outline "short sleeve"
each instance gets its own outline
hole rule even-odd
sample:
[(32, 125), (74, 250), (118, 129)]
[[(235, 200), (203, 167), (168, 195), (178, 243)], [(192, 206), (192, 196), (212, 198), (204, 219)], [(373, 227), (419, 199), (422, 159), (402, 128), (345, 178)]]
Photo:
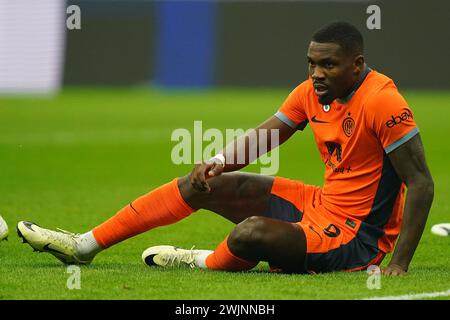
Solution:
[(306, 82), (303, 82), (292, 91), (283, 103), (279, 109), (275, 116), (282, 121), (293, 128), (298, 128), (303, 129), (306, 124), (308, 120), (306, 114), (304, 110), (304, 104), (306, 93)]
[(367, 105), (368, 124), (375, 134), (387, 154), (391, 152), (415, 136), (419, 131), (414, 120), (413, 114), (407, 103), (395, 87), (393, 86), (381, 90)]

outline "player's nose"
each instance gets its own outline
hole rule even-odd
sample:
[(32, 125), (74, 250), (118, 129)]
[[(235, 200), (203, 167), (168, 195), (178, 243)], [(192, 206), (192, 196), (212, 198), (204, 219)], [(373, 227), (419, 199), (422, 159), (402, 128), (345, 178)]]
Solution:
[(314, 67), (311, 74), (311, 78), (314, 80), (323, 80), (325, 79), (325, 75), (323, 71), (323, 69), (318, 66)]

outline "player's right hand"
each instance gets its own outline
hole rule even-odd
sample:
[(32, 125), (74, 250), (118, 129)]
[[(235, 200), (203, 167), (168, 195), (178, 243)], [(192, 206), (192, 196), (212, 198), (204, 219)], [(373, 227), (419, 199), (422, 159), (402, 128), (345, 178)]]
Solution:
[(224, 169), (224, 165), (219, 161), (215, 160), (209, 161), (211, 160), (195, 165), (195, 166), (191, 173), (190, 178), (190, 182), (194, 189), (201, 192), (209, 192), (212, 190), (207, 182), (208, 178), (217, 176), (221, 175)]

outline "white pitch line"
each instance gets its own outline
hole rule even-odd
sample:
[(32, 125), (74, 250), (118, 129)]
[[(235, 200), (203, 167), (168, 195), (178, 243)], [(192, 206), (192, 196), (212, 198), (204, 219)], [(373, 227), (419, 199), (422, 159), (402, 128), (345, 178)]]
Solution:
[(362, 300), (411, 300), (429, 298), (441, 297), (446, 296), (450, 296), (450, 289), (446, 291), (437, 292), (425, 293), (415, 294), (411, 294), (396, 296), (395, 296), (373, 297), (361, 299)]

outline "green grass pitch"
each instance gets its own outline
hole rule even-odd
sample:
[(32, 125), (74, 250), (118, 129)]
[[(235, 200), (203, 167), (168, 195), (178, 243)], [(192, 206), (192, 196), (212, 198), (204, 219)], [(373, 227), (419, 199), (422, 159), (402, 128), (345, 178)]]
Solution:
[[(151, 245), (168, 244), (190, 248), (194, 245), (198, 248), (212, 249), (232, 230), (233, 224), (211, 212), (200, 211), (177, 224), (153, 230), (121, 243), (98, 255), (92, 264), (81, 268), (81, 290), (70, 290), (65, 286), (69, 275), (65, 267), (51, 255), (33, 253), (30, 247), (22, 244), (15, 232), (15, 224), (20, 220), (30, 220), (49, 228), (60, 228), (74, 232), (85, 232), (105, 220), (133, 199), (166, 182), (191, 170), (190, 165), (173, 165), (170, 156), (174, 143), (170, 140), (171, 132), (178, 127), (193, 130), (193, 120), (203, 120), (203, 128), (252, 128), (273, 114), (290, 90), (217, 90), (201, 92), (163, 91), (140, 89), (80, 89), (70, 88), (53, 98), (0, 98), (0, 213), (9, 224), (11, 231), (9, 241), (0, 243), (0, 299), (302, 299), (352, 299), (450, 290), (450, 237), (439, 237), (429, 233), (433, 223), (450, 222), (450, 173), (448, 169), (450, 145), (447, 141), (450, 131), (447, 119), (450, 114), (450, 92), (404, 92), (412, 108), (424, 142), (428, 162), (435, 180), (435, 198), (425, 231), (410, 268), (410, 275), (400, 278), (382, 278), (380, 290), (368, 290), (366, 272), (325, 274), (312, 276), (269, 274), (267, 263), (261, 263), (252, 272), (232, 273), (182, 269), (150, 269), (141, 262), (141, 252)], [(281, 147), (279, 175), (319, 185), (323, 184), (323, 169), (310, 128), (299, 133)], [(251, 166), (247, 169), (258, 173), (258, 166)]]

